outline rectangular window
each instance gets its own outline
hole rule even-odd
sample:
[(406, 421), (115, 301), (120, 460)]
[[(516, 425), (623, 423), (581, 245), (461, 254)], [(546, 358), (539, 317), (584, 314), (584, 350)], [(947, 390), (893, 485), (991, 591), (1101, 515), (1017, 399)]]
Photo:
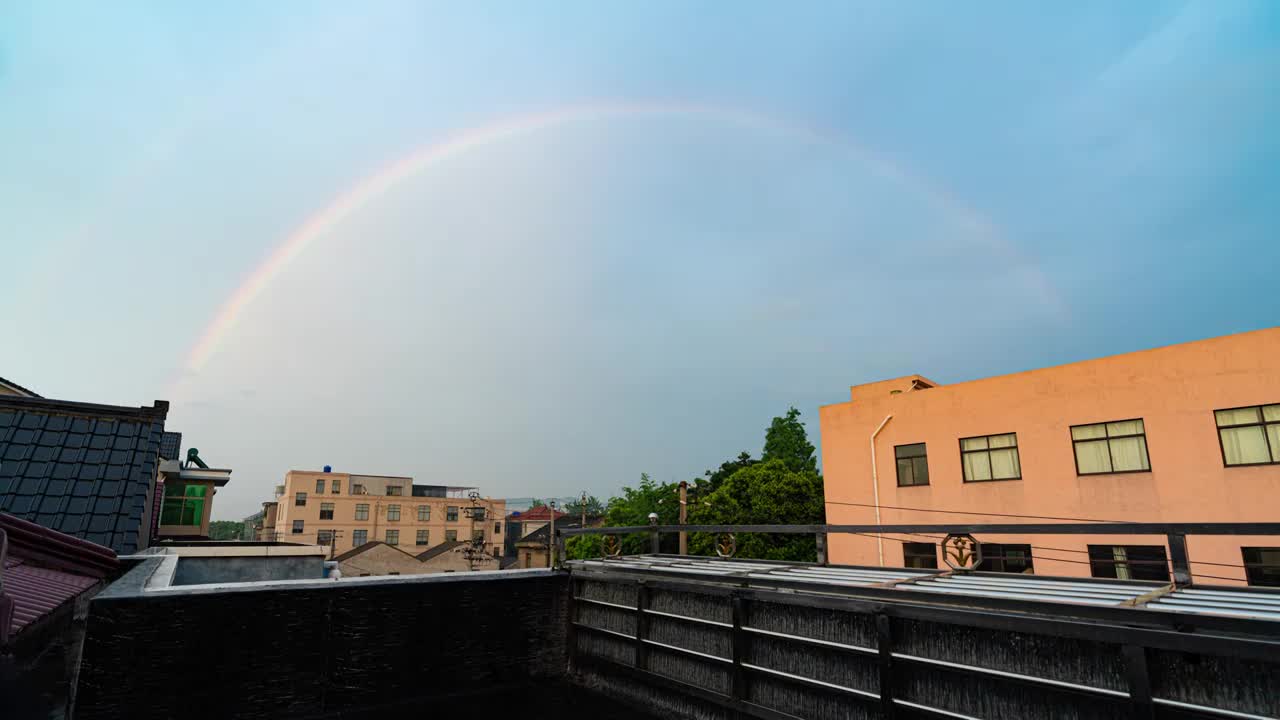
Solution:
[(903, 543), (904, 567), (926, 569), (936, 569), (938, 565), (936, 546), (931, 543), (913, 543)]
[(472, 538), (473, 542), (478, 541), (482, 542), (484, 539), (484, 534), (483, 529), (477, 529), (473, 531)]
[(1020, 457), (1015, 433), (965, 438), (960, 440), (963, 475), (964, 482), (973, 482), (1021, 479)]
[(386, 488), (386, 495), (391, 496), (402, 496), (402, 487), (394, 485), (388, 485)]
[(395, 522), (400, 520), (400, 505), (396, 504), (392, 504), (387, 507), (387, 521)]
[(1142, 418), (1124, 421), (1072, 426), (1071, 431), (1078, 475), (1082, 475), (1150, 471), (1144, 423)]
[(304, 520), (292, 520), (292, 526), (291, 530), (292, 534), (299, 534), (303, 533), (304, 529)]
[(483, 522), (486, 518), (485, 509), (484, 507), (472, 507), (467, 509), (467, 515), (477, 521)]
[(429, 530), (416, 530), (416, 545), (421, 546), (429, 545)]
[(493, 532), (495, 535), (500, 534), (501, 530), (501, 523), (499, 522), (495, 522)]
[(430, 505), (419, 505), (417, 508), (417, 518), (418, 522), (426, 522), (430, 521)]
[(457, 530), (446, 530), (445, 537), (446, 542), (453, 542), (457, 540)]
[(307, 500), (307, 492), (297, 492), (295, 496), (295, 506), (306, 506)]
[(353, 495), (363, 495), (367, 493), (363, 484), (353, 483), (351, 487), (351, 491)]
[(357, 504), (355, 508), (355, 520), (369, 520), (369, 504)]
[(353, 547), (358, 547), (367, 543), (368, 531), (364, 529), (359, 529), (352, 532)]
[(333, 530), (329, 529), (317, 531), (317, 545), (328, 546), (333, 542)]
[(398, 545), (399, 539), (399, 530), (387, 530), (385, 536), (385, 540), (388, 545)]
[(982, 562), (974, 568), (981, 571), (1013, 573), (1029, 573), (1034, 571), (1031, 548), (1030, 544), (1008, 544), (980, 543)]
[(320, 520), (332, 520), (334, 516), (334, 503), (322, 503), (320, 507)]
[(340, 494), (341, 484), (339, 479), (336, 478), (332, 480), (331, 490), (333, 494)]
[(315, 494), (323, 494), (325, 490), (326, 484), (324, 478), (316, 478)]
[(897, 480), (899, 486), (929, 485), (929, 481), (927, 460), (925, 443), (914, 444), (895, 446), (895, 453), (897, 468)]
[(457, 506), (447, 506), (446, 520), (449, 522), (454, 522), (458, 521), (458, 510), (459, 510)]
[(1170, 579), (1165, 548), (1164, 546), (1132, 546), (1088, 545), (1092, 577), (1104, 578), (1168, 581)]
[(1214, 411), (1225, 466), (1259, 465), (1280, 463), (1280, 404)]
[(1248, 584), (1257, 586), (1280, 587), (1280, 547), (1242, 547), (1243, 560)]

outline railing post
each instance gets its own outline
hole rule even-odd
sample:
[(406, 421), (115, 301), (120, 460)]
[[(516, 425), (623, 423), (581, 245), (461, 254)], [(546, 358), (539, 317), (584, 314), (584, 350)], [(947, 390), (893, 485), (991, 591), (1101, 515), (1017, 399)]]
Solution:
[(823, 532), (816, 533), (817, 564), (824, 566), (828, 564), (827, 539), (827, 534)]
[(1166, 538), (1170, 551), (1170, 558), (1173, 569), (1173, 579), (1176, 586), (1191, 585), (1192, 579), (1185, 533), (1169, 533)]
[(749, 600), (739, 593), (734, 593), (731, 597), (732, 627), (731, 648), (732, 672), (730, 690), (731, 697), (739, 703), (746, 700), (749, 694), (747, 686), (748, 678), (743, 663), (747, 661), (749, 653), (748, 645), (751, 639), (750, 634), (744, 631), (743, 627), (747, 620), (748, 606)]
[(1125, 661), (1132, 715), (1133, 720), (1154, 720), (1154, 711), (1146, 651), (1144, 647), (1133, 645), (1126, 645), (1121, 647), (1123, 657)]
[(879, 688), (881, 715), (885, 720), (892, 720), (895, 716), (893, 664), (893, 640), (891, 618), (887, 615), (880, 613), (875, 616), (877, 633), (877, 646), (879, 654)]
[(648, 634), (648, 625), (649, 617), (647, 612), (650, 598), (650, 587), (643, 581), (638, 581), (637, 586), (635, 629), (635, 668), (642, 670), (648, 670), (648, 647), (645, 641)]

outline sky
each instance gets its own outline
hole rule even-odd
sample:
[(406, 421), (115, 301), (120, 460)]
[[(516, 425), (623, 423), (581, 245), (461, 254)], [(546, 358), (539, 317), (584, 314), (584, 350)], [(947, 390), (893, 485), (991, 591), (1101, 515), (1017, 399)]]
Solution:
[(0, 375), (52, 398), (137, 406), (170, 400), (168, 423), (211, 464), (235, 469), (213, 512), (223, 520), (252, 514), (290, 468), (409, 475), (421, 483), (476, 485), (492, 496), (612, 495), (645, 472), (662, 481), (693, 477), (746, 449), (758, 454), (769, 419), (795, 405), (820, 443), (817, 407), (847, 399), (849, 385), (915, 373), (946, 383), (1277, 325), (1280, 313), (1280, 4), (1269, 0), (1116, 3), (686, 2), (27, 2), (0, 1)]

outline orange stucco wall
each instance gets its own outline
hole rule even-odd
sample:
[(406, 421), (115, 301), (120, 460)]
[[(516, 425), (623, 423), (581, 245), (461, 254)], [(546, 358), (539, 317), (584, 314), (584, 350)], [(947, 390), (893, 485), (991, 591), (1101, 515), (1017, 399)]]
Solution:
[[(1280, 521), (1280, 465), (1224, 467), (1214, 415), (1216, 409), (1280, 403), (1280, 327), (1263, 330), (951, 385), (911, 390), (913, 379), (934, 384), (916, 375), (851, 388), (850, 401), (821, 408), (820, 418), (828, 523), (844, 524), (874, 523), (875, 509), (836, 503), (874, 505), (871, 435), (886, 417), (892, 416), (874, 441), (882, 523), (1021, 522), (1015, 519), (890, 509), (883, 506), (1134, 521)], [(1143, 418), (1151, 472), (1077, 476), (1070, 431), (1072, 425)], [(963, 482), (959, 438), (1016, 432), (1023, 479), (973, 483)], [(1192, 537), (1188, 542), (1193, 573), (1244, 581), (1244, 569), (1204, 563), (1241, 566), (1241, 546), (1280, 547), (1280, 537)], [(979, 540), (1084, 551), (1088, 544), (1163, 545), (1159, 537), (991, 536)], [(926, 442), (930, 485), (898, 487), (894, 446)], [(1036, 574), (1088, 576), (1091, 570), (1085, 553), (1032, 550)], [(878, 565), (878, 540), (848, 535), (830, 538), (832, 563)], [(901, 542), (883, 541), (884, 564), (898, 566), (904, 562)]]

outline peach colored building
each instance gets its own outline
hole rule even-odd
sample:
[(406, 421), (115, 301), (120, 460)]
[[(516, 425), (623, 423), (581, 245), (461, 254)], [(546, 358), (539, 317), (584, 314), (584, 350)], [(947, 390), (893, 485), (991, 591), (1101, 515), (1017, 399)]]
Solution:
[[(820, 419), (828, 523), (876, 524), (913, 524), (1043, 522), (981, 515), (991, 513), (1148, 522), (1274, 522), (1280, 520), (1280, 327), (949, 385), (941, 385), (916, 375), (851, 387), (850, 401), (821, 408)], [(1168, 578), (1167, 549), (1161, 536), (978, 536), (991, 558), (985, 569), (1067, 576)], [(1197, 582), (1280, 584), (1280, 537), (1190, 537), (1187, 548)], [(942, 566), (934, 538), (896, 535), (889, 539), (834, 534), (829, 540), (832, 563), (930, 567)]]
[(476, 500), (483, 516), (478, 516), (468, 495), (473, 488), (414, 484), (411, 478), (318, 471), (291, 470), (287, 473), (283, 485), (277, 486), (274, 504), (264, 504), (264, 539), (331, 546), (338, 554), (373, 541), (381, 541), (415, 555), (441, 543), (470, 540), (475, 536), (483, 536), (486, 553), (496, 558), (501, 556), (504, 537), (505, 500), (482, 498)]

